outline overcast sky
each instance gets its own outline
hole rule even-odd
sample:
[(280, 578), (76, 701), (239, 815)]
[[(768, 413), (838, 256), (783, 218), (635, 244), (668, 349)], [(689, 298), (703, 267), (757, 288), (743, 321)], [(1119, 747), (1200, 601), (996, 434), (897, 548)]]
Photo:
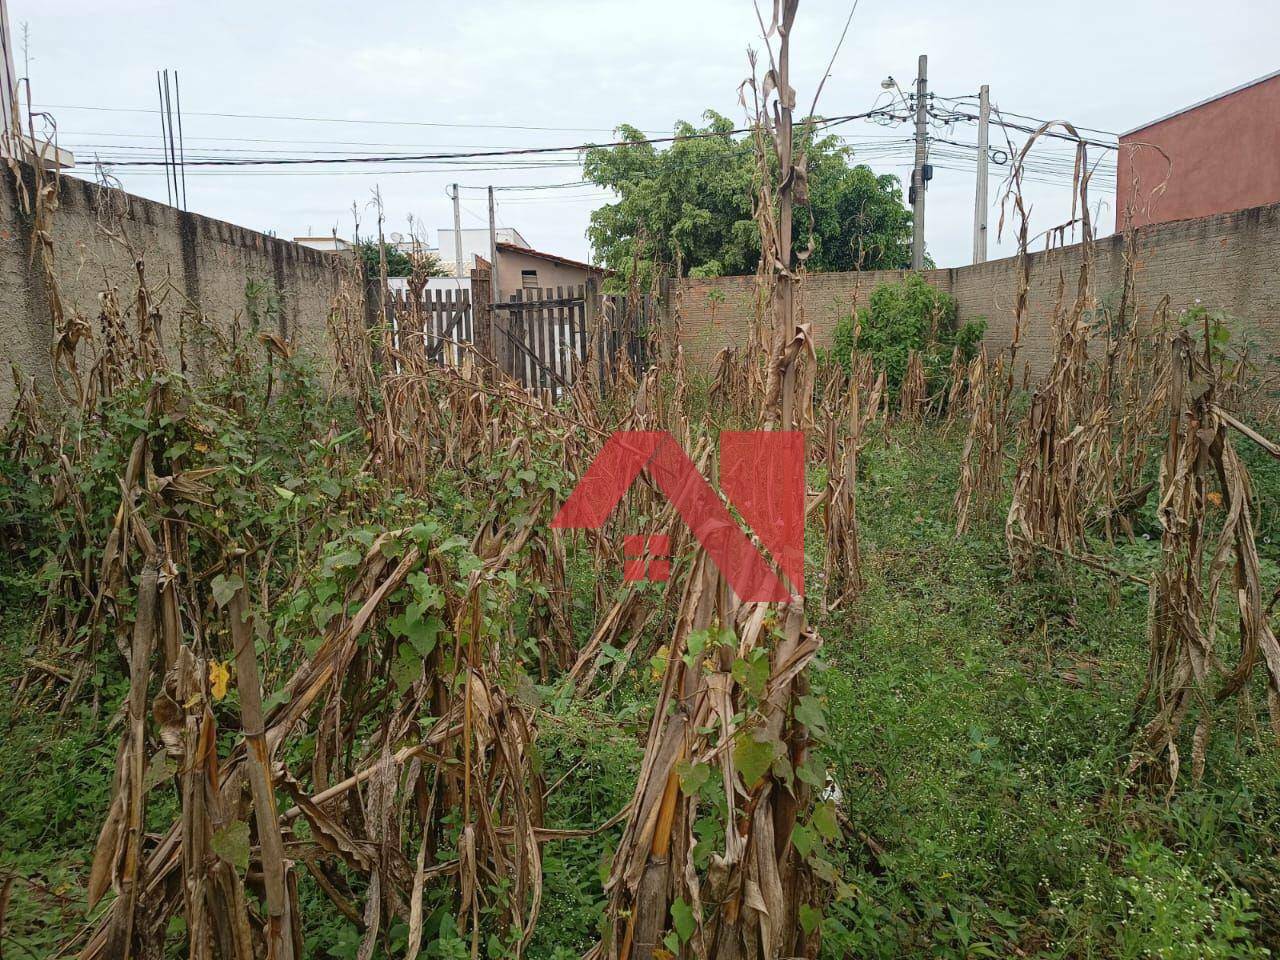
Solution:
[[(19, 74), (23, 73), (23, 23), (35, 101), (56, 115), (61, 139), (91, 176), (93, 155), (137, 158), (159, 152), (160, 132), (156, 107), (155, 70), (166, 67), (180, 71), (186, 155), (280, 157), (566, 145), (605, 139), (620, 121), (662, 134), (678, 119), (696, 121), (707, 107), (741, 118), (736, 89), (747, 73), (746, 49), (761, 42), (750, 0), (546, 0), (511, 2), (154, 2), (147, 0), (9, 0)], [(943, 97), (962, 98), (988, 83), (993, 102), (1006, 111), (1119, 132), (1279, 68), (1280, 5), (1271, 0), (1059, 2), (920, 0), (911, 3), (862, 0), (817, 109), (828, 116), (862, 112), (884, 98), (880, 83), (889, 73), (908, 89), (919, 53), (928, 53), (931, 89)], [(375, 218), (367, 203), (380, 187), (389, 231), (407, 232), (410, 215), (432, 245), (453, 220), (446, 184), (463, 183), (464, 227), (485, 225), (484, 185), (516, 186), (573, 183), (581, 169), (564, 164), (512, 171), (474, 160), (472, 169), (416, 170), (404, 162), (368, 167), (187, 171), (187, 205), (194, 211), (282, 236), (352, 232), (352, 204), (359, 206), (365, 230)], [(581, 259), (590, 255), (584, 232), (591, 208), (603, 201), (593, 186), (499, 194), (499, 222), (518, 229), (536, 247)], [(926, 220), (928, 249), (941, 267), (971, 260), (974, 176), (971, 152), (951, 146), (951, 159), (938, 154)], [(793, 45), (793, 81), (806, 108), (849, 11), (846, 0), (802, 0)], [(859, 121), (839, 128), (876, 172), (909, 175), (911, 130)], [(1034, 233), (1066, 218), (1070, 200), (1070, 175), (1049, 175), (1051, 182), (1030, 185)], [(117, 167), (115, 174), (130, 192), (165, 200), (163, 174)], [(964, 122), (933, 133), (940, 138), (972, 145), (976, 128)], [(1110, 188), (1095, 190), (1104, 227), (1114, 223)], [(1004, 167), (993, 166), (990, 189), (994, 212)], [(216, 117), (204, 114), (247, 114), (335, 121)], [(995, 241), (996, 210), (992, 215), (991, 256), (1012, 252)], [(1061, 166), (1067, 153), (1047, 150), (1046, 169)]]

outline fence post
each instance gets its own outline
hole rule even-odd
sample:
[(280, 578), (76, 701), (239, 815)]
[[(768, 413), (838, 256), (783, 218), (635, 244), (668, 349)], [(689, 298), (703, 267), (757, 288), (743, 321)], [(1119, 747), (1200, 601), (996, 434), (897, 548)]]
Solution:
[(659, 350), (665, 351), (667, 355), (674, 358), (679, 348), (678, 335), (674, 297), (675, 285), (670, 274), (664, 274), (659, 281), (659, 303), (655, 321), (658, 326), (655, 336), (651, 336), (651, 343), (660, 343)]
[(482, 359), (483, 373), (486, 378), (492, 377), (493, 366), (497, 364), (496, 337), (494, 327), (495, 320), (494, 311), (489, 295), (489, 271), (473, 268), (470, 273), (471, 283), (472, 332), (474, 348)]
[(589, 362), (590, 352), (595, 347), (599, 380), (599, 386), (603, 396), (604, 384), (604, 357), (597, 331), (599, 310), (598, 278), (592, 274), (587, 275), (584, 286), (583, 324), (586, 340), (583, 347), (583, 363)]

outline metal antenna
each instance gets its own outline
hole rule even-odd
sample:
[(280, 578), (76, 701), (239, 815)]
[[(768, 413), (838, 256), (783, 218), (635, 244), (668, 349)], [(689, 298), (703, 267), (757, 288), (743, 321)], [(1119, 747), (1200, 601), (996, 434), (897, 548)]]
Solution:
[(169, 206), (173, 204), (173, 199), (169, 177), (168, 164), (168, 146), (165, 123), (163, 90), (160, 71), (158, 69), (156, 74), (162, 136), (162, 154), (165, 170), (166, 192)]
[(173, 116), (169, 80), (169, 71), (164, 69), (164, 105), (168, 128), (169, 149), (171, 166), (173, 177), (174, 206), (178, 204), (178, 177), (176, 149), (173, 125)]
[(178, 139), (181, 177), (182, 197), (182, 209), (187, 210), (187, 199), (185, 177), (185, 155), (182, 124), (182, 116), (178, 72), (175, 68), (174, 75), (174, 87), (178, 124)]

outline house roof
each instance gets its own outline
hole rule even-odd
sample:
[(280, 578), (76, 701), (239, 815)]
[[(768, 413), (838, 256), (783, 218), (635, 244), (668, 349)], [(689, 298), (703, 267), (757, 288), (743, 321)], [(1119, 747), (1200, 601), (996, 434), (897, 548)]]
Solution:
[(496, 245), (498, 250), (502, 252), (517, 253), (549, 261), (564, 266), (577, 268), (604, 275), (613, 273), (602, 267), (526, 247), (499, 241)]
[(1271, 73), (1239, 85), (1230, 89), (1201, 100), (1144, 123), (1120, 134), (1121, 139), (1168, 120), (1239, 92), (1280, 77), (1280, 69)]

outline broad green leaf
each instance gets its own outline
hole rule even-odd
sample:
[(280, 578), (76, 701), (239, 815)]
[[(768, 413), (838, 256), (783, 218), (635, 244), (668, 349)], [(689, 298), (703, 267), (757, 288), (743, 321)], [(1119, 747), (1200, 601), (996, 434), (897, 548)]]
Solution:
[(820, 735), (825, 734), (825, 718), (820, 701), (811, 694), (801, 697), (794, 710), (795, 719), (803, 724), (812, 731)]
[(440, 552), (445, 553), (469, 546), (470, 542), (467, 538), (461, 535), (455, 534), (446, 539), (438, 548)]
[(675, 931), (679, 937), (681, 943), (687, 943), (698, 926), (691, 907), (683, 898), (676, 898), (671, 907), (671, 915), (673, 920)]
[(418, 622), (407, 625), (404, 635), (424, 659), (435, 649), (438, 637), (444, 626), (443, 620), (436, 616), (430, 616)]
[(338, 601), (330, 601), (332, 602), (319, 604), (314, 607), (311, 612), (311, 618), (313, 622), (318, 630), (324, 630), (327, 625), (333, 617), (342, 610), (342, 603)]
[(836, 815), (834, 803), (829, 801), (816, 807), (811, 820), (811, 824), (823, 838), (833, 841), (839, 837), (840, 830)]
[(821, 857), (815, 856), (809, 858), (808, 863), (818, 877), (824, 882), (833, 886), (837, 884), (840, 880), (839, 874), (831, 863)]
[(326, 558), (323, 564), (323, 571), (325, 576), (329, 576), (336, 570), (342, 569), (356, 565), (361, 560), (361, 554), (353, 549), (348, 549)]
[(421, 674), (423, 661), (423, 657), (411, 643), (404, 643), (400, 645), (397, 657), (392, 667), (391, 676), (397, 691), (405, 691)]
[(818, 909), (806, 904), (802, 904), (799, 908), (798, 915), (801, 926), (806, 935), (810, 935), (817, 929), (821, 922), (822, 918), (822, 914)]
[(709, 765), (701, 762), (692, 764), (683, 760), (676, 764), (676, 771), (679, 778), (681, 790), (688, 796), (696, 795), (709, 778), (711, 770)]
[(233, 575), (229, 577), (220, 574), (215, 576), (211, 584), (212, 594), (219, 608), (225, 606), (239, 589), (243, 587), (243, 582), (240, 577)]
[(770, 672), (768, 657), (761, 651), (757, 651), (755, 656), (749, 660), (739, 658), (734, 661), (731, 669), (733, 678), (754, 696), (758, 698), (763, 694)]
[(749, 787), (754, 787), (761, 780), (772, 764), (776, 752), (774, 743), (770, 741), (759, 742), (747, 732), (737, 734), (733, 755), (734, 761), (743, 778), (745, 784)]
[(817, 842), (813, 831), (804, 825), (797, 823), (792, 832), (792, 843), (801, 857), (807, 857), (814, 848)]
[(809, 751), (806, 756), (803, 763), (796, 769), (796, 776), (803, 782), (814, 788), (822, 788), (826, 782), (826, 772), (816, 753)]
[(210, 843), (211, 848), (216, 855), (235, 866), (242, 873), (247, 871), (250, 852), (249, 827), (247, 822), (233, 821), (213, 833)]

